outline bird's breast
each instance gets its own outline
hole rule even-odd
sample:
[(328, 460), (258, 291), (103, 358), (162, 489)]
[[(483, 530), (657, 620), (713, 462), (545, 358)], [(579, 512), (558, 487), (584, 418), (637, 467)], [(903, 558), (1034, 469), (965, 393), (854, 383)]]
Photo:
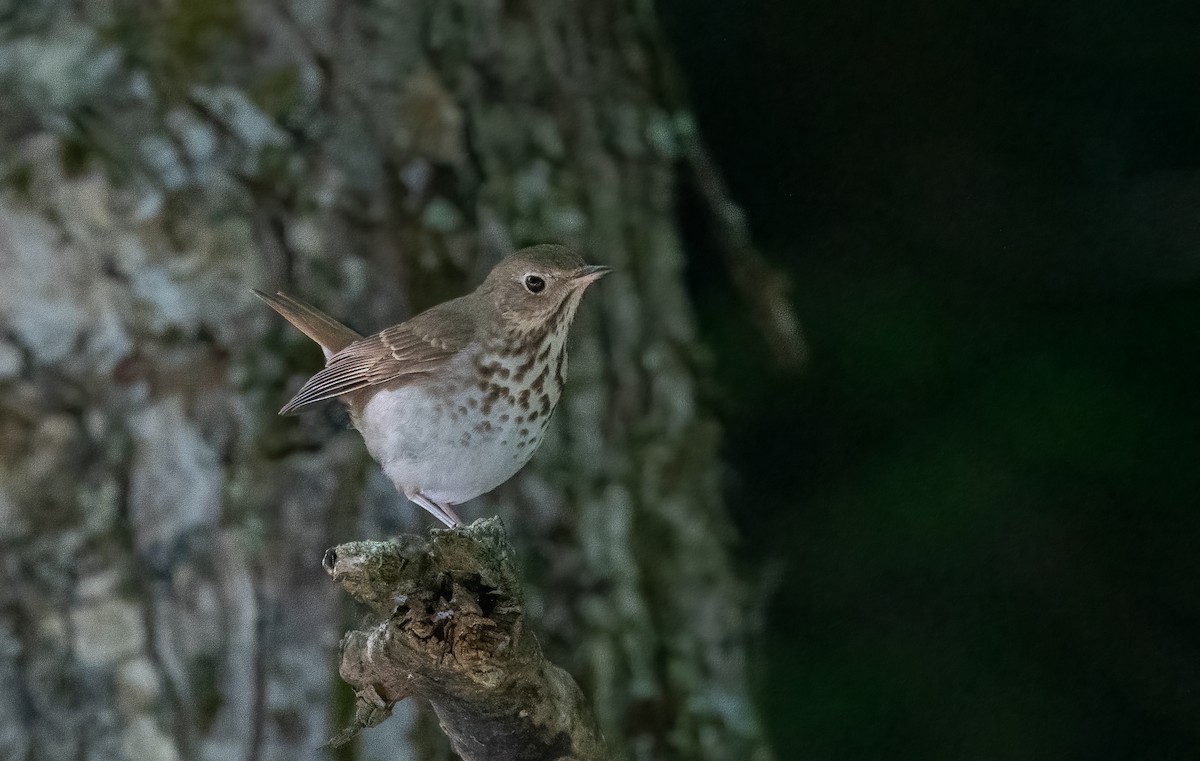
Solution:
[(525, 465), (539, 446), (562, 391), (565, 353), (550, 345), (531, 353), (477, 352), (457, 368), (457, 373), (432, 383), (378, 390), (364, 405), (357, 421), (369, 451), (401, 490), (417, 490), (433, 500), (457, 504), (496, 488)]

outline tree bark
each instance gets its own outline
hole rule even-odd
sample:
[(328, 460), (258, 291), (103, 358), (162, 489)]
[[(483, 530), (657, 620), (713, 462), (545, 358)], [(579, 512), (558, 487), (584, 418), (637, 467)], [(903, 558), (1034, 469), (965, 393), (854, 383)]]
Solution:
[[(656, 73), (661, 52), (648, 3), (632, 0), (365, 0), (0, 2), (0, 443), (0, 679), (0, 757), (23, 759), (276, 759), (309, 757), (355, 710), (334, 667), (336, 644), (348, 621), (318, 562), (331, 543), (426, 528), (428, 519), (394, 492), (342, 421), (321, 413), (280, 420), (273, 412), (321, 357), (250, 296), (249, 288), (287, 287), (365, 332), (376, 330), (472, 286), (502, 254), (527, 243), (561, 241), (618, 270), (588, 297), (573, 333), (568, 388), (538, 457), (519, 477), (461, 513), (504, 517), (528, 580), (524, 609), (547, 654), (577, 678), (617, 759), (761, 759), (769, 756), (748, 695), (745, 601), (729, 560), (730, 530), (719, 495), (718, 431), (696, 392), (701, 358), (686, 292), (674, 208), (679, 144), (689, 115), (667, 106)], [(397, 715), (338, 752), (340, 758), (446, 757), (440, 731), (405, 702)]]
[(333, 743), (342, 745), (361, 729), (378, 725), (399, 701), (412, 695), (429, 700), (456, 752), (465, 761), (602, 761), (608, 757), (591, 712), (577, 684), (566, 672), (549, 662), (526, 625), (522, 585), (512, 549), (497, 518), (490, 518), (456, 531), (434, 530), (431, 542), (411, 534), (396, 542), (359, 541), (328, 550), (323, 562), (327, 572), (360, 602), (373, 608), (373, 624), (366, 629), (348, 633), (342, 642), (341, 676), (356, 689), (357, 703), (354, 722)]

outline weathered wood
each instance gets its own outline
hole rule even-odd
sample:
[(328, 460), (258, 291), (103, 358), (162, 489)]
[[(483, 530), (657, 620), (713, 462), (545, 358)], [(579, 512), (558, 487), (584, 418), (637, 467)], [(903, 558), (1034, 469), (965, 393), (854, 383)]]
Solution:
[(409, 534), (396, 542), (361, 541), (341, 545), (326, 552), (323, 564), (331, 577), (374, 613), (362, 629), (349, 632), (342, 640), (341, 677), (356, 689), (357, 704), (354, 723), (333, 741), (336, 746), (349, 740), (359, 729), (378, 725), (401, 699), (412, 696), (429, 700), (455, 750), (464, 761), (600, 761), (608, 757), (594, 719), (576, 682), (564, 671), (550, 662), (526, 625), (523, 592), (512, 549), (497, 518), (489, 518), (455, 531), (435, 529), (429, 541)]

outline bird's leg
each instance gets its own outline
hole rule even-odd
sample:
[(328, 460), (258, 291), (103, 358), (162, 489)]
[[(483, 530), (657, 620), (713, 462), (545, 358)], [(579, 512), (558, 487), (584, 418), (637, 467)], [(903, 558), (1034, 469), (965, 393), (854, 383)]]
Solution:
[(440, 521), (450, 528), (457, 528), (463, 524), (449, 507), (438, 504), (429, 499), (419, 492), (414, 491), (410, 492), (406, 491), (405, 496), (411, 501), (415, 503), (427, 511)]
[(447, 502), (448, 503), (438, 503), (439, 507), (453, 520), (456, 527), (464, 525), (463, 521), (459, 517), (453, 509), (451, 504)]

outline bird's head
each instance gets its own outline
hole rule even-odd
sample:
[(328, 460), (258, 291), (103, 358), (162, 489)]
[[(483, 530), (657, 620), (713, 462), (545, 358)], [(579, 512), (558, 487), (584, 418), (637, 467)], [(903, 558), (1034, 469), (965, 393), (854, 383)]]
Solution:
[(586, 288), (611, 270), (607, 267), (587, 264), (578, 254), (565, 246), (546, 244), (523, 249), (512, 254), (496, 265), (479, 288), (479, 292), (489, 297), (513, 334), (526, 335), (547, 332), (565, 332), (573, 318)]

